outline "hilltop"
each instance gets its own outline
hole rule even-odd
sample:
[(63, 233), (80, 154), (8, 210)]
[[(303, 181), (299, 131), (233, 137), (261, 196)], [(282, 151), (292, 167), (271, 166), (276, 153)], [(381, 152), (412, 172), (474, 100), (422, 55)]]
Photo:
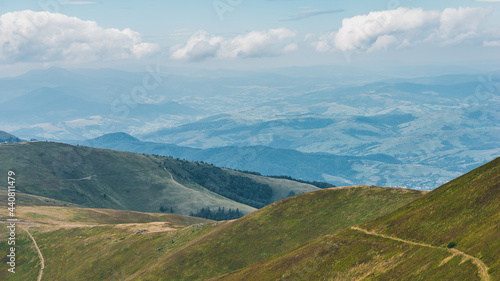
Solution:
[[(22, 207), (19, 212), (19, 219), (33, 221), (39, 224), (30, 228), (40, 247), (47, 262), (43, 277), (50, 280), (203, 280), (236, 270), (295, 249), (308, 241), (349, 227), (394, 210), (422, 196), (423, 192), (410, 190), (363, 186), (325, 189), (295, 196), (274, 203), (238, 220), (217, 222), (169, 214), (145, 214), (117, 210), (85, 209), (74, 207), (46, 206), (32, 206)], [(36, 252), (29, 252), (29, 239), (21, 235), (23, 254), (27, 259), (23, 268), (27, 270), (11, 276), (9, 280), (27, 280), (36, 275)], [(141, 228), (148, 231), (138, 233)], [(126, 223), (127, 219), (134, 223)]]
[[(19, 220), (32, 223), (27, 225), (45, 257), (44, 279), (53, 280), (335, 280), (498, 280), (500, 276), (500, 157), (430, 192), (396, 188), (360, 186), (317, 189), (271, 203), (239, 219), (218, 222), (174, 214), (143, 213), (120, 210), (87, 208), (94, 195), (106, 190), (108, 195), (99, 203), (120, 202), (134, 208), (125, 190), (134, 186), (136, 200), (150, 200), (154, 204), (163, 193), (159, 192), (153, 197), (137, 197), (141, 188), (139, 181), (162, 184), (177, 193), (191, 190), (189, 194), (211, 198), (219, 203), (247, 205), (228, 198), (233, 198), (253, 204), (262, 204), (267, 197), (285, 193), (291, 188), (305, 190), (309, 185), (288, 180), (265, 177), (172, 158), (81, 147), (54, 143), (32, 142), (0, 145), (0, 159), (8, 166), (16, 165), (33, 172), (29, 175), (18, 172), (17, 179), (20, 192)], [(19, 236), (19, 274), (6, 276), (6, 270), (0, 270), (0, 278), (10, 280), (31, 280), (38, 274), (39, 262), (29, 237), (21, 232)], [(232, 188), (234, 183), (251, 184), (260, 192), (251, 197)], [(52, 173), (58, 182), (49, 184), (38, 179)], [(144, 177), (135, 177), (134, 166), (139, 166)], [(73, 188), (86, 196), (73, 197)], [(265, 197), (266, 185), (272, 192)], [(6, 228), (1, 228), (0, 235), (6, 235)], [(0, 248), (6, 251), (4, 242)]]
[(148, 212), (167, 211), (182, 214), (195, 213), (204, 207), (215, 211), (219, 208), (238, 210), (245, 214), (291, 195), (320, 189), (314, 186), (289, 180), (268, 178), (219, 168), (211, 165), (166, 157), (101, 149), (47, 142), (0, 144), (0, 173), (6, 174), (9, 169), (15, 171), (19, 191), (29, 194), (42, 196), (85, 207), (115, 209)]
[(220, 277), (216, 280), (265, 280), (288, 279), (311, 280), (356, 280), (360, 279), (381, 280), (498, 280), (500, 276), (500, 157), (474, 170), (446, 184), (399, 209), (354, 227), (313, 240), (299, 248), (286, 254)]

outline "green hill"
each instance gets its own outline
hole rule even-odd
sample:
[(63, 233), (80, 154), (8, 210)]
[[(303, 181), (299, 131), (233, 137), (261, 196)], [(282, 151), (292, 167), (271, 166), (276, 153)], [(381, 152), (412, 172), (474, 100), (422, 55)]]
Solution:
[[(17, 209), (16, 218), (29, 224), (17, 223), (16, 238), (16, 274), (7, 271), (7, 259), (5, 255), (1, 258), (0, 273), (0, 280), (35, 280), (40, 270), (40, 260), (31, 240), (23, 229), (28, 228), (36, 240), (43, 254), (45, 261), (45, 266), (43, 280), (121, 280), (139, 270), (144, 266), (155, 261), (170, 251), (183, 247), (186, 243), (212, 229), (197, 227), (202, 224), (209, 226), (214, 221), (174, 214), (143, 213), (119, 210), (50, 206), (22, 206)], [(0, 252), (7, 253), (10, 246), (5, 243), (0, 243)], [(7, 227), (1, 227), (0, 232), (1, 237), (8, 237)]]
[[(44, 280), (310, 280), (500, 280), (500, 177), (500, 158), (470, 172), (430, 192), (370, 186), (345, 187), (316, 190), (277, 201), (236, 220), (217, 222), (173, 214), (145, 213), (121, 210), (81, 208), (107, 206), (132, 210), (142, 208), (156, 210), (160, 204), (173, 204), (174, 208), (192, 207), (210, 203), (246, 207), (271, 202), (290, 191), (302, 191), (313, 187), (282, 179), (273, 179), (215, 167), (210, 165), (162, 157), (49, 143), (32, 142), (0, 145), (1, 174), (14, 167), (19, 194), (18, 219), (32, 223), (19, 226), (29, 228), (45, 257)], [(0, 280), (31, 280), (36, 278), (40, 264), (30, 238), (19, 229), (19, 253), (18, 274), (7, 274), (5, 256), (0, 267)], [(0, 236), (6, 237), (8, 230), (0, 227)], [(0, 252), (6, 252), (8, 245), (2, 242)], [(5, 201), (5, 193), (0, 193)]]
[[(280, 256), (216, 278), (222, 280), (414, 280), (500, 280), (500, 158), (450, 182), (397, 210), (359, 225), (309, 242), (300, 248)], [(454, 248), (449, 242), (457, 243)]]
[(288, 180), (285, 187), (282, 180), (256, 176), (220, 168), (202, 163), (197, 163), (165, 157), (132, 153), (46, 142), (27, 142), (29, 143), (0, 144), (0, 174), (6, 175), (9, 170), (16, 172), (17, 190), (25, 193), (41, 196), (86, 207), (116, 209), (149, 212), (172, 211), (179, 214), (195, 213), (202, 208), (209, 208), (215, 211), (220, 207), (227, 209), (239, 210), (246, 214), (284, 197), (291, 192), (301, 193), (319, 189), (317, 187)]
[(421, 196), (422, 192), (411, 190), (361, 186), (346, 188), (335, 188), (316, 191), (282, 200), (235, 221), (226, 224), (172, 256), (166, 256), (155, 265), (134, 276), (134, 280), (157, 280), (163, 276), (168, 276), (173, 280), (202, 280), (239, 269), (254, 263), (270, 258), (295, 248), (308, 241), (349, 227), (359, 223), (389, 212)]
[[(128, 280), (203, 280), (233, 271), (297, 248), (307, 241), (341, 230), (391, 211), (421, 196), (423, 192), (410, 190), (363, 186), (359, 187), (326, 189), (300, 195), (282, 200), (237, 220), (219, 223), (198, 221), (185, 217), (179, 218), (169, 214), (145, 214), (123, 211), (74, 208), (55, 206), (26, 206), (19, 209), (19, 217), (24, 220), (39, 222), (38, 226), (29, 227), (40, 246), (46, 261), (44, 276), (47, 280)], [(31, 270), (10, 276), (8, 280), (28, 280), (38, 272)], [(36, 252), (26, 266), (37, 267)], [(25, 241), (24, 252), (30, 249), (29, 241)], [(143, 233), (137, 234), (138, 229), (148, 229)], [(7, 276), (0, 273), (0, 278)], [(196, 223), (186, 227), (181, 226)], [(136, 223), (123, 223), (127, 221)]]

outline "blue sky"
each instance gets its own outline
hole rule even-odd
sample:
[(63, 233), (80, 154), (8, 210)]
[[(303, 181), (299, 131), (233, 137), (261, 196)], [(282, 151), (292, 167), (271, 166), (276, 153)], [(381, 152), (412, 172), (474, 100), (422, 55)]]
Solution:
[[(39, 0), (33, 1), (0, 1), (0, 75), (29, 69), (54, 66), (71, 67), (99, 67), (132, 68), (157, 62), (167, 66), (243, 68), (327, 64), (387, 65), (394, 61), (401, 63), (458, 64), (494, 64), (500, 61), (500, 1), (477, 1), (469, 0), (447, 1), (411, 0), (389, 1), (263, 0), (105, 1), (73, 1)], [(26, 31), (27, 27), (35, 28), (33, 32)]]

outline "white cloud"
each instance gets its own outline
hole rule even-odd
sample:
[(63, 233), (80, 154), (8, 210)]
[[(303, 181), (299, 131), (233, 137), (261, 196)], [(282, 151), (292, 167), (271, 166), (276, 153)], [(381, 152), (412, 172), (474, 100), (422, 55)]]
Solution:
[(337, 31), (324, 34), (311, 41), (311, 45), (319, 51), (328, 51), (336, 49), (345, 52), (370, 52), (392, 48), (400, 48), (425, 43), (432, 43), (442, 45), (457, 44), (467, 40), (477, 39), (482, 43), (484, 34), (480, 29), (480, 25), (486, 17), (492, 13), (492, 9), (476, 8), (448, 8), (442, 11), (404, 8), (402, 7), (394, 10), (379, 11), (344, 19), (341, 28)]
[(0, 61), (10, 63), (22, 61), (35, 62), (50, 62), (57, 61), (74, 62), (132, 58), (138, 58), (155, 52), (158, 48), (157, 44), (143, 43), (140, 34), (130, 29), (119, 30), (114, 28), (105, 29), (99, 26), (93, 21), (84, 21), (75, 17), (69, 17), (63, 14), (25, 10), (17, 12), (10, 12), (0, 16)]
[(254, 57), (263, 57), (276, 56), (288, 52), (294, 51), (299, 47), (289, 40), (295, 37), (295, 33), (287, 29), (280, 28), (278, 29), (272, 29), (265, 31), (253, 31), (246, 34), (237, 36), (233, 38), (226, 38), (219, 36), (214, 36), (209, 34), (205, 31), (199, 31), (190, 37), (186, 44), (180, 46), (176, 46), (171, 49), (172, 53), (170, 58), (181, 60), (202, 60), (210, 58), (227, 59)]
[(483, 46), (490, 47), (500, 47), (500, 40), (496, 41), (485, 41), (483, 42)]

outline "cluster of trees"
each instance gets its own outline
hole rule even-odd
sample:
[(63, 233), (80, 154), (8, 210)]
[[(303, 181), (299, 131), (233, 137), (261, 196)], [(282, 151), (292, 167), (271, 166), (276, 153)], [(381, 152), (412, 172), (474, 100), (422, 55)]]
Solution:
[(159, 210), (161, 211), (159, 212), (166, 213), (175, 213), (173, 207), (168, 208), (162, 205), (163, 206), (160, 206)]
[[(307, 184), (313, 185), (317, 187), (322, 189), (327, 188), (335, 187), (335, 185), (329, 183), (317, 181), (308, 181), (294, 178), (290, 176), (284, 175), (267, 175), (266, 177), (281, 179), (285, 179), (294, 181)], [(236, 170), (247, 174), (262, 176), (263, 176), (261, 173), (252, 171), (242, 170)]]
[(271, 203), (271, 199), (273, 195), (272, 188), (266, 184), (256, 182), (249, 178), (248, 177), (233, 175), (217, 167), (204, 165), (196, 166), (193, 165), (189, 167), (186, 167), (192, 178), (195, 182), (204, 187), (227, 198), (257, 208), (261, 208)]
[(327, 188), (335, 187), (335, 185), (329, 183), (317, 181), (309, 181), (298, 179), (293, 178), (289, 176), (284, 175), (281, 175), (277, 176), (266, 176), (268, 177), (280, 179), (285, 179), (294, 181), (307, 184), (313, 185), (317, 187), (322, 189)]
[(190, 215), (191, 216), (199, 217), (214, 220), (220, 221), (223, 220), (230, 220), (239, 218), (243, 216), (243, 215), (238, 208), (234, 210), (230, 208), (226, 210), (225, 209), (224, 207), (222, 208), (219, 207), (217, 211), (212, 211), (207, 207), (208, 208), (203, 208), (197, 212), (195, 213), (191, 212)]

